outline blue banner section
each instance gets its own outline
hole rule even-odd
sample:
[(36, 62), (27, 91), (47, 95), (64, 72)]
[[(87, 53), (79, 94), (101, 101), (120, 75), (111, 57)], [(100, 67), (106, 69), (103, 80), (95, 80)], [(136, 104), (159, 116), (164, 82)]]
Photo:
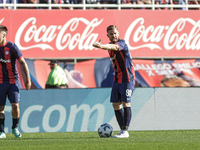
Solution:
[[(21, 132), (63, 132), (92, 131), (96, 131), (101, 124), (105, 122), (109, 122), (114, 115), (114, 111), (110, 102), (110, 96), (111, 88), (102, 88), (100, 89), (57, 89), (39, 90), (39, 89), (27, 91), (22, 89), (20, 92), (20, 107), (21, 111), (19, 128)], [(11, 106), (7, 101), (5, 112), (6, 116), (5, 131), (7, 132), (11, 132), (12, 120), (11, 115)]]
[[(26, 133), (37, 132), (69, 132), (92, 131), (96, 131), (101, 124), (108, 123), (113, 127), (114, 131), (120, 130), (114, 114), (114, 111), (110, 102), (110, 96), (111, 88), (93, 88), (89, 89), (48, 89), (44, 90), (38, 89), (28, 91), (24, 90), (20, 90), (20, 107), (21, 113), (20, 117), (19, 130)], [(129, 130), (163, 130), (186, 129), (199, 129), (199, 110), (200, 104), (199, 95), (199, 88), (139, 88), (139, 87), (134, 90), (131, 102), (132, 112), (132, 117)], [(6, 120), (5, 121), (5, 133), (11, 133), (12, 119), (11, 114), (12, 110), (8, 100), (5, 109)]]
[[(35, 132), (68, 132), (91, 131), (96, 131), (100, 125), (104, 123), (110, 123), (115, 127), (114, 131), (119, 127), (115, 119), (114, 111), (110, 102), (110, 98), (111, 88), (92, 88), (90, 89), (48, 89), (44, 90), (38, 89), (28, 91), (24, 90), (20, 90), (20, 119), (19, 130), (22, 132), (28, 132), (26, 133)], [(139, 88), (138, 90), (137, 87), (133, 93), (132, 102), (133, 111), (132, 112), (133, 119), (134, 118), (154, 93), (154, 88), (147, 88), (146, 90)], [(5, 108), (5, 113), (6, 117), (5, 124), (5, 132), (11, 133), (12, 120), (11, 113), (12, 110), (9, 102), (7, 100), (7, 104)], [(144, 95), (141, 98), (141, 93)]]

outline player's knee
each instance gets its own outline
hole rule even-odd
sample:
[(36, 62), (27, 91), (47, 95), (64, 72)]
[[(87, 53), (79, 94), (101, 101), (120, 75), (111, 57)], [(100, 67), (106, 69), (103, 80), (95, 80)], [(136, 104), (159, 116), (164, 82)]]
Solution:
[(131, 103), (123, 102), (123, 107), (131, 107)]
[(0, 113), (0, 119), (5, 119), (5, 114), (4, 113)]
[(121, 106), (122, 103), (120, 102), (116, 102), (118, 103), (113, 103), (113, 106), (114, 110), (118, 110), (122, 108), (122, 104)]
[(11, 106), (12, 104), (12, 108), (15, 112), (16, 111), (20, 108), (19, 107), (18, 103), (12, 103)]
[(0, 113), (4, 113), (4, 111), (5, 105), (1, 105), (0, 108)]

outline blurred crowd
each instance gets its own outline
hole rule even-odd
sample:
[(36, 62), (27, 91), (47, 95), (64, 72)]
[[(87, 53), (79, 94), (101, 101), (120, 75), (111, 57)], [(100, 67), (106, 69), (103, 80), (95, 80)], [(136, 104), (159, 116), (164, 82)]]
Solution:
[[(120, 0), (120, 1), (116, 0), (85, 0), (85, 4), (99, 4), (99, 7), (87, 7), (87, 9), (117, 9), (117, 7), (104, 7), (100, 4), (117, 4), (121, 1), (121, 5), (122, 4), (135, 5), (139, 4), (144, 6), (138, 7), (122, 7), (122, 9), (153, 9), (150, 7), (144, 7), (145, 4), (149, 4), (150, 5), (152, 4), (152, 0)], [(165, 9), (166, 11), (166, 9), (170, 10), (179, 9), (185, 10), (187, 8), (183, 7), (179, 8), (175, 7), (165, 7), (163, 6), (167, 4), (170, 5), (187, 5), (185, 4), (191, 5), (189, 4), (197, 5), (199, 6), (200, 2), (200, 0), (155, 0), (154, 3), (156, 5), (160, 4), (163, 7), (157, 7), (154, 9), (161, 9), (159, 10)], [(48, 4), (49, 2), (49, 0), (16, 0), (16, 3), (21, 4)], [(83, 4), (83, 0), (50, 0), (52, 4)], [(48, 7), (17, 7), (17, 9), (48, 9)], [(52, 7), (52, 9), (71, 9), (69, 10), (78, 9), (83, 9), (79, 7)], [(0, 0), (0, 4), (3, 3), (8, 3), (6, 4), (14, 3), (14, 0)], [(194, 8), (188, 8), (189, 10), (193, 9), (194, 10), (200, 10), (200, 7), (192, 7)], [(12, 7), (1, 7), (1, 9), (12, 9)]]

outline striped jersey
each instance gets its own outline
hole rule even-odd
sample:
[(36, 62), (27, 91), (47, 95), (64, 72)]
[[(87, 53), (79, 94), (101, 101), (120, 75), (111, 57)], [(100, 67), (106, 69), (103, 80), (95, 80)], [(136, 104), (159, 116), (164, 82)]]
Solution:
[(114, 69), (115, 72), (114, 81), (118, 83), (124, 83), (129, 82), (135, 80), (135, 74), (132, 61), (132, 58), (127, 45), (124, 40), (120, 39), (119, 39), (115, 44), (119, 46), (119, 51), (116, 51), (108, 50), (108, 52), (112, 61), (112, 62)]
[(16, 60), (18, 60), (22, 58), (22, 54), (17, 46), (13, 43), (9, 41), (4, 45), (0, 45), (0, 84), (7, 83), (11, 84), (15, 84), (16, 80), (18, 80), (18, 75), (15, 64), (16, 62)]

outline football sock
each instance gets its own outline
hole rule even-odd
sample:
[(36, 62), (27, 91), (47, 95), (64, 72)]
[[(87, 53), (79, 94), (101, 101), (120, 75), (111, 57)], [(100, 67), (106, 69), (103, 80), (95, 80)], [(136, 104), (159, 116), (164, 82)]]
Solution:
[(123, 130), (128, 131), (128, 127), (130, 126), (124, 126)]
[(0, 132), (4, 132), (4, 127), (5, 117), (4, 113), (0, 113)]
[(128, 127), (130, 123), (132, 115), (131, 107), (124, 107), (124, 130), (128, 130)]
[(115, 110), (115, 115), (118, 123), (122, 131), (123, 125), (124, 112), (123, 109), (119, 109), (121, 110)]
[(18, 127), (19, 122), (19, 118), (13, 118), (13, 124), (12, 129), (13, 129), (17, 127)]

